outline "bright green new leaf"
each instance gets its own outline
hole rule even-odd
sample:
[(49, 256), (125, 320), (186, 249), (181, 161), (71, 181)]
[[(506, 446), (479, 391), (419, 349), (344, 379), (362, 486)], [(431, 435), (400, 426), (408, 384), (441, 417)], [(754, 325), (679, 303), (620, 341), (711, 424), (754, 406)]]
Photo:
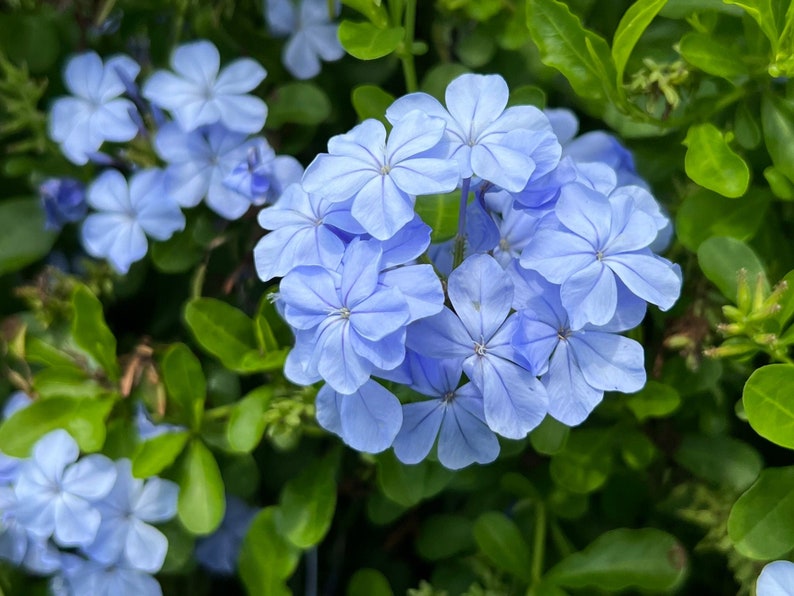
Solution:
[(386, 110), (394, 101), (394, 96), (375, 85), (359, 85), (351, 92), (351, 101), (360, 121), (370, 118), (379, 119), (385, 126), (390, 126), (385, 117)]
[(531, 558), (529, 548), (515, 523), (499, 512), (485, 512), (478, 517), (473, 528), (473, 532), (476, 543), (481, 552), (497, 567), (525, 581), (530, 581)]
[(163, 358), (161, 366), (166, 389), (171, 400), (183, 414), (185, 422), (191, 428), (198, 429), (201, 423), (206, 395), (206, 381), (200, 363), (196, 357), (186, 345), (177, 342), (170, 347)]
[(728, 533), (737, 551), (748, 558), (765, 561), (779, 558), (794, 548), (794, 467), (765, 469), (754, 484), (735, 503), (730, 513), (727, 525)]
[(113, 400), (109, 398), (98, 399), (92, 398), (59, 397), (50, 399), (38, 400), (18, 411), (0, 425), (0, 451), (14, 457), (27, 457), (32, 447), (39, 438), (51, 431), (60, 428), (66, 429), (72, 436), (84, 452), (95, 452), (102, 448), (106, 435), (105, 421), (113, 406)]
[(404, 39), (405, 31), (403, 27), (380, 28), (370, 23), (362, 22), (354, 22), (344, 19), (339, 26), (338, 34), (339, 40), (345, 50), (351, 55), (362, 60), (371, 60), (387, 56), (397, 49)]
[(629, 588), (658, 591), (669, 591), (679, 584), (686, 572), (687, 564), (686, 552), (678, 541), (668, 533), (652, 528), (638, 529), (616, 529), (603, 534), (582, 551), (568, 556), (546, 573), (546, 580), (557, 585), (574, 588), (595, 588), (600, 590), (617, 591)]
[(727, 141), (721, 132), (713, 125), (709, 123), (691, 126), (683, 143), (688, 147), (685, 157), (685, 167), (687, 175), (695, 182), (703, 187), (714, 191), (726, 197), (735, 198), (742, 196), (748, 188), (750, 177), (749, 168), (744, 160), (730, 148)]
[(298, 562), (300, 551), (283, 537), (277, 530), (275, 519), (277, 511), (277, 507), (266, 507), (259, 512), (251, 524), (241, 546), (238, 561), (239, 574), (249, 596), (288, 596), (292, 594), (284, 582), (293, 574)]
[(45, 219), (44, 212), (38, 200), (34, 199), (20, 198), (0, 201), (0, 275), (17, 270), (43, 257), (48, 254), (57, 236), (55, 232), (45, 230)]
[(453, 238), (457, 232), (461, 195), (459, 191), (454, 191), (449, 193), (428, 195), (417, 197), (415, 209), (420, 218), (431, 227), (431, 241), (440, 242)]
[(253, 390), (235, 404), (230, 415), (227, 431), (227, 440), (230, 448), (238, 452), (248, 453), (252, 451), (260, 442), (266, 426), (264, 414), (273, 394), (272, 387), (265, 385)]
[(794, 200), (794, 185), (779, 169), (774, 166), (768, 166), (763, 173), (764, 177), (769, 185), (772, 192), (777, 198), (788, 201)]
[(105, 372), (110, 380), (117, 381), (120, 375), (118, 362), (116, 356), (116, 341), (115, 337), (105, 322), (102, 304), (94, 294), (86, 287), (78, 284), (72, 296), (73, 317), (72, 324), (72, 333), (76, 344), (90, 355)]
[(744, 386), (742, 399), (746, 416), (752, 428), (764, 438), (786, 448), (794, 449), (794, 365), (786, 364), (772, 364), (755, 370)]
[(761, 106), (762, 126), (765, 143), (770, 156), (776, 168), (786, 176), (790, 181), (794, 182), (794, 103), (771, 94), (765, 94), (762, 98)]
[(426, 518), (423, 522), (416, 540), (417, 551), (423, 558), (433, 561), (448, 558), (460, 553), (473, 549), (475, 545), (473, 535), (473, 525), (470, 519), (462, 515), (438, 514)]
[(764, 274), (763, 266), (753, 250), (742, 242), (733, 238), (721, 237), (712, 237), (700, 244), (697, 251), (698, 261), (701, 269), (707, 278), (716, 285), (725, 297), (734, 302), (737, 298), (738, 272), (744, 268), (747, 272), (747, 279), (754, 282), (758, 274)]
[(298, 476), (289, 481), (282, 490), (279, 507), (275, 515), (276, 525), (280, 533), (296, 546), (305, 549), (320, 543), (330, 527), (336, 507), (336, 483), (335, 478), (338, 461), (338, 452), (332, 454), (305, 467)]
[(33, 380), (33, 388), (40, 398), (45, 399), (56, 397), (74, 397), (78, 398), (97, 397), (107, 393), (107, 390), (100, 385), (94, 380), (88, 377), (85, 371), (73, 364), (69, 366), (56, 366), (46, 368), (36, 373)]
[(345, 592), (346, 596), (393, 596), (393, 592), (387, 578), (379, 571), (369, 568), (359, 569), (353, 576), (352, 576)]
[(612, 57), (615, 65), (616, 77), (616, 87), (621, 90), (624, 83), (623, 79), (625, 67), (632, 52), (642, 34), (647, 28), (655, 17), (664, 6), (668, 0), (638, 0), (626, 10), (620, 21), (614, 35), (612, 49)]
[(592, 492), (603, 486), (607, 479), (612, 466), (612, 452), (610, 434), (608, 430), (583, 429), (571, 433), (564, 449), (552, 457), (550, 468), (551, 477), (556, 484), (573, 493), (584, 494)]
[(685, 35), (679, 43), (679, 51), (681, 55), (687, 62), (703, 72), (731, 80), (739, 76), (748, 75), (748, 70), (739, 51), (707, 34), (692, 32)]
[(178, 517), (187, 530), (196, 535), (205, 535), (214, 531), (220, 525), (225, 509), (225, 497), (224, 484), (216, 461), (213, 455), (201, 440), (193, 438), (183, 455), (178, 483), (180, 487), (178, 499)]
[(623, 398), (624, 403), (640, 422), (644, 422), (646, 419), (667, 417), (678, 409), (682, 400), (677, 390), (669, 384), (649, 380), (643, 389), (633, 394), (627, 395)]
[(775, 16), (772, 4), (772, 0), (723, 0), (725, 4), (737, 6), (745, 10), (746, 13), (754, 19), (770, 42), (774, 53), (777, 51), (778, 39), (778, 35)]
[(372, 0), (341, 0), (343, 4), (357, 11), (370, 20), (372, 24), (380, 28), (385, 28), (389, 22), (388, 14), (380, 1)]
[(742, 12), (740, 8), (728, 5), (721, 0), (668, 0), (667, 4), (660, 10), (660, 15), (666, 18), (673, 19), (682, 19), (696, 12), (712, 11), (729, 14), (735, 16), (741, 16)]
[(139, 443), (132, 458), (132, 472), (135, 477), (142, 478), (158, 475), (172, 464), (182, 452), (190, 436), (187, 431), (168, 432)]
[(285, 123), (291, 123), (307, 125), (316, 125), (322, 123), (331, 115), (331, 103), (325, 92), (315, 84), (306, 82), (291, 82), (277, 88), (268, 98), (268, 112), (266, 126), (270, 129), (278, 129)]
[[(543, 63), (557, 69), (566, 77), (576, 93), (583, 97), (602, 101), (613, 92), (616, 78), (615, 73), (615, 66), (606, 41), (594, 32), (585, 29), (577, 16), (572, 13), (566, 4), (557, 0), (527, 0), (527, 24), (535, 44), (538, 46)], [(597, 56), (597, 62), (593, 56), (593, 52)], [(588, 48), (588, 42), (593, 51)]]
[(453, 472), (434, 462), (426, 460), (416, 465), (407, 465), (400, 463), (390, 450), (379, 456), (377, 463), (377, 481), (382, 492), (391, 500), (405, 507), (410, 507), (418, 503), (422, 500), (433, 496), (439, 492), (449, 483), (453, 476)]
[(40, 365), (47, 367), (73, 367), (77, 365), (75, 356), (55, 347), (39, 338), (26, 333), (25, 340), (25, 358), (27, 362)]
[(211, 298), (196, 298), (187, 303), (184, 313), (185, 321), (199, 344), (209, 353), (219, 358), (225, 367), (235, 370), (250, 351), (258, 349), (252, 320), (238, 309), (222, 301)]
[(722, 489), (727, 489), (738, 493), (747, 489), (757, 478), (763, 467), (763, 461), (758, 451), (746, 443), (728, 436), (720, 435), (712, 437), (693, 434), (687, 434), (675, 454), (675, 461), (698, 477), (707, 481)]

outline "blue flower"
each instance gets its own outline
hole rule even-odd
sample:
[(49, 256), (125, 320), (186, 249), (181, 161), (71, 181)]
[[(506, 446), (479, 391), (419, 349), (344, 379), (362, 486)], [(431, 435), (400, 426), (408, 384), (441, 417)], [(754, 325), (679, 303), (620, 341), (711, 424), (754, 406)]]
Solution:
[(164, 423), (155, 423), (150, 417), (145, 405), (140, 402), (136, 406), (134, 423), (140, 440), (145, 441), (167, 433), (184, 431), (186, 427)]
[(132, 477), (130, 460), (121, 459), (116, 462), (116, 482), (108, 495), (96, 504), (102, 519), (94, 541), (82, 550), (96, 562), (108, 565), (123, 562), (124, 566), (154, 574), (163, 566), (169, 542), (161, 532), (149, 524), (155, 522), (163, 522), (175, 517), (177, 506), (178, 486), (173, 482), (154, 477), (144, 481)]
[(257, 137), (248, 149), (248, 153), (244, 162), (238, 164), (224, 180), (226, 186), (245, 196), (255, 205), (260, 205), (266, 202), (275, 202), (289, 185), (299, 181), (303, 174), (303, 166), (292, 156), (277, 156), (265, 139)]
[(234, 495), (226, 494), (226, 507), (224, 517), (218, 529), (212, 534), (197, 540), (195, 551), (196, 558), (202, 566), (217, 574), (226, 575), (233, 575), (236, 570), (240, 548), (252, 522), (259, 510), (249, 505)]
[(387, 109), (386, 116), (394, 125), (415, 109), (446, 122), (445, 146), (447, 157), (456, 160), (461, 178), (466, 179), (475, 175), (512, 192), (523, 190), (539, 163), (545, 164), (541, 168), (548, 171), (559, 158), (561, 149), (544, 114), (533, 106), (515, 106), (506, 109), (509, 93), (506, 81), (499, 75), (464, 74), (452, 81), (445, 90), (446, 109), (433, 97), (424, 93), (412, 93), (397, 100)]
[(96, 596), (162, 596), (162, 590), (156, 579), (149, 574), (122, 564), (106, 565), (74, 555), (63, 555), (64, 560), (62, 573), (51, 581), (51, 588), (55, 594), (67, 596), (87, 595)]
[(52, 536), (60, 546), (86, 546), (94, 540), (102, 517), (94, 504), (109, 493), (116, 479), (116, 469), (111, 460), (101, 455), (90, 455), (78, 461), (79, 449), (73, 438), (65, 431), (60, 429), (48, 433), (35, 444), (31, 458), (22, 465), (15, 487), (15, 493), (18, 503), (15, 513), (18, 521), (32, 534), (42, 539)]
[(13, 486), (0, 486), (0, 559), (8, 561), (17, 566), (23, 566), (28, 572), (38, 575), (48, 575), (57, 571), (61, 568), (60, 552), (49, 539), (36, 536), (29, 532), (25, 526), (18, 521), (16, 515), (19, 505)]
[(257, 133), (263, 128), (267, 113), (267, 106), (261, 99), (247, 94), (263, 81), (267, 73), (257, 62), (249, 58), (241, 58), (228, 65), (220, 72), (220, 56), (218, 50), (211, 42), (202, 40), (181, 45), (174, 52), (171, 58), (171, 65), (176, 74), (161, 70), (154, 73), (143, 86), (142, 94), (151, 102), (171, 112), (181, 128), (187, 132), (219, 122), (228, 129), (240, 133)]
[(377, 120), (369, 119), (356, 126), (348, 133), (334, 137), (328, 142), (329, 154), (321, 154), (307, 167), (302, 183), (306, 192), (318, 194), (334, 202), (340, 202), (353, 198), (351, 212), (369, 234), (380, 240), (386, 240), (413, 219), (415, 195), (449, 192), (456, 187), (458, 179), (455, 163), (424, 154), (436, 146), (444, 133), (444, 120), (433, 118), (414, 110), (393, 127), (387, 142), (385, 126)]
[(403, 406), (403, 424), (394, 442), (395, 455), (404, 463), (413, 464), (420, 462), (428, 455), (438, 436), (438, 459), (446, 468), (459, 469), (475, 462), (485, 464), (495, 460), (500, 450), (497, 438), (485, 422), (482, 395), (471, 382), (458, 388), (462, 369), (460, 359), (436, 360), (423, 357), (409, 351), (407, 357), (412, 379), (411, 388), (422, 394), (437, 399), (411, 403)]
[(448, 278), (448, 295), (455, 312), (445, 307), (438, 315), (418, 321), (410, 327), (407, 344), (410, 349), (432, 358), (463, 358), (463, 370), (483, 396), (485, 420), (492, 430), (508, 438), (522, 438), (542, 421), (547, 411), (548, 398), (544, 387), (532, 373), (518, 364), (516, 352), (510, 343), (518, 325), (518, 316), (510, 314), (514, 291), (512, 280), (495, 259), (486, 253), (468, 257)]
[(49, 136), (59, 144), (64, 155), (75, 164), (82, 165), (87, 163), (91, 155), (98, 150), (104, 141), (122, 142), (132, 140), (138, 133), (138, 126), (132, 116), (136, 109), (130, 100), (118, 97), (126, 90), (119, 73), (130, 79), (135, 79), (140, 69), (139, 65), (128, 56), (114, 56), (104, 63), (95, 52), (87, 52), (71, 58), (65, 69), (64, 79), (67, 89), (74, 95), (58, 99), (53, 103), (49, 116)]
[[(290, 35), (282, 54), (282, 62), (290, 73), (298, 79), (309, 79), (320, 73), (321, 61), (334, 61), (343, 57), (345, 53), (337, 37), (338, 24), (331, 22), (328, 0), (301, 0), (299, 9), (291, 0), (265, 0), (265, 16), (272, 34), (279, 36)], [(334, 2), (337, 11), (338, 3)]]
[(226, 219), (233, 220), (242, 216), (252, 205), (251, 198), (229, 187), (225, 182), (237, 166), (247, 160), (249, 150), (257, 146), (258, 140), (241, 133), (233, 132), (218, 124), (185, 133), (175, 123), (168, 123), (158, 131), (154, 143), (156, 152), (167, 164), (164, 183), (167, 192), (181, 207), (194, 207), (204, 199), (211, 209)]
[(177, 204), (165, 193), (163, 183), (163, 171), (155, 169), (147, 169), (134, 174), (128, 184), (123, 175), (115, 170), (107, 170), (90, 185), (87, 192), (87, 203), (98, 212), (88, 216), (82, 226), (81, 235), (86, 251), (94, 257), (107, 258), (119, 273), (127, 273), (131, 264), (143, 258), (148, 250), (147, 235), (163, 242), (185, 226), (185, 219)]
[(756, 592), (757, 596), (790, 596), (794, 595), (794, 563), (787, 561), (774, 561), (766, 565), (763, 569), (757, 580), (756, 587)]
[(60, 230), (65, 224), (82, 220), (88, 210), (85, 200), (85, 187), (80, 181), (69, 178), (52, 178), (44, 181), (39, 187), (39, 193), (46, 218), (45, 227), (49, 230)]

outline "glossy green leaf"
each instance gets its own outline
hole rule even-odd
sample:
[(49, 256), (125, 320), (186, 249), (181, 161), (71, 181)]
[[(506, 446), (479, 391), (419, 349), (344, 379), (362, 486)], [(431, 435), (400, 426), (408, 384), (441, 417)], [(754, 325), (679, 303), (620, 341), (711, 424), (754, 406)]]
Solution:
[(72, 296), (73, 317), (72, 322), (72, 334), (76, 344), (91, 356), (104, 371), (111, 380), (118, 380), (120, 374), (118, 362), (116, 356), (116, 338), (106, 324), (102, 305), (96, 296), (86, 287), (78, 284)]
[[(595, 33), (584, 28), (579, 18), (571, 12), (567, 5), (557, 0), (527, 0), (527, 24), (533, 39), (539, 50), (543, 63), (559, 70), (567, 79), (577, 94), (583, 97), (599, 100), (604, 100), (614, 87), (615, 81), (615, 66), (606, 41)], [(595, 60), (591, 53), (597, 55)], [(588, 48), (588, 42), (593, 51)]]
[(0, 204), (0, 275), (20, 269), (25, 266), (32, 263), (48, 254), (57, 236), (55, 232), (45, 230), (45, 219), (44, 212), (38, 200), (34, 199), (19, 198), (3, 200)]
[(473, 532), (476, 543), (481, 552), (497, 567), (525, 581), (530, 581), (531, 558), (529, 548), (515, 523), (499, 512), (485, 512), (478, 517), (474, 524)]
[(370, 23), (364, 22), (354, 22), (344, 19), (339, 26), (338, 37), (344, 49), (351, 55), (362, 60), (372, 60), (389, 55), (402, 43), (406, 31), (401, 27), (380, 28)]
[(306, 125), (317, 125), (327, 120), (331, 112), (331, 103), (325, 92), (315, 84), (306, 82), (291, 82), (277, 88), (268, 98), (268, 112), (266, 126), (270, 129), (278, 129), (285, 123), (290, 123)]
[(345, 594), (348, 596), (393, 596), (393, 592), (387, 579), (381, 572), (370, 568), (360, 569), (354, 573), (349, 582)]
[(753, 110), (747, 101), (738, 104), (734, 120), (734, 134), (739, 145), (746, 149), (753, 149), (759, 146), (762, 140), (761, 122), (756, 110)]
[(538, 427), (535, 428), (529, 435), (531, 445), (537, 452), (546, 455), (552, 455), (559, 452), (565, 447), (571, 428), (547, 415)]
[(723, 135), (714, 125), (708, 123), (691, 126), (683, 143), (688, 147), (685, 157), (685, 167), (687, 175), (696, 183), (708, 189), (727, 197), (734, 198), (742, 196), (748, 188), (750, 177), (750, 171), (745, 161), (729, 147), (728, 143)]
[(98, 384), (94, 379), (89, 378), (85, 371), (74, 365), (69, 366), (57, 366), (46, 368), (36, 373), (33, 380), (33, 388), (40, 398), (45, 399), (56, 397), (75, 397), (79, 398), (90, 397), (98, 397), (107, 393), (107, 389)]
[(281, 494), (280, 505), (275, 517), (277, 527), (280, 533), (296, 546), (305, 549), (320, 543), (330, 527), (336, 507), (336, 483), (335, 478), (338, 459), (337, 454), (332, 454), (305, 467), (298, 476), (287, 482)]
[(379, 455), (377, 463), (377, 479), (379, 487), (388, 498), (405, 507), (410, 507), (440, 492), (452, 478), (453, 472), (445, 468), (438, 463), (427, 460), (415, 465), (406, 465), (399, 462), (391, 451)]
[(774, 166), (770, 166), (764, 169), (763, 175), (769, 185), (772, 192), (777, 198), (788, 201), (794, 200), (794, 185), (779, 169)]
[(650, 418), (662, 418), (668, 416), (677, 410), (681, 403), (681, 398), (677, 390), (671, 385), (651, 380), (638, 392), (624, 396), (623, 401), (640, 423)]
[(257, 350), (257, 344), (252, 320), (241, 311), (226, 303), (212, 298), (196, 298), (187, 303), (184, 313), (185, 320), (195, 339), (206, 351), (215, 356), (228, 368), (236, 370), (249, 352)]
[(183, 414), (186, 424), (194, 429), (198, 429), (201, 423), (206, 395), (206, 380), (199, 361), (186, 345), (179, 343), (172, 345), (164, 355), (161, 366), (164, 382), (170, 399)]
[(660, 15), (666, 18), (673, 19), (682, 19), (696, 12), (711, 11), (729, 14), (735, 16), (741, 16), (742, 12), (740, 8), (728, 5), (721, 0), (668, 0), (667, 4), (660, 10)]
[(792, 397), (792, 388), (794, 388), (794, 365), (786, 364), (772, 364), (755, 370), (744, 386), (742, 399), (745, 413), (752, 428), (764, 438), (786, 448), (794, 449), (794, 401)]
[(747, 75), (748, 70), (739, 51), (707, 34), (693, 32), (685, 35), (679, 43), (679, 52), (686, 61), (701, 71), (730, 80), (738, 76)]
[(247, 453), (252, 451), (260, 442), (266, 426), (264, 415), (273, 394), (273, 388), (266, 385), (253, 390), (235, 404), (230, 415), (227, 431), (227, 438), (230, 448), (235, 451)]
[(417, 551), (423, 558), (433, 561), (448, 558), (471, 549), (475, 546), (472, 521), (467, 517), (461, 515), (437, 514), (426, 518), (423, 522), (416, 540)]
[(384, 7), (380, 1), (372, 0), (342, 0), (342, 4), (354, 9), (366, 17), (376, 26), (380, 28), (387, 27), (389, 20), (388, 15)]
[(212, 453), (199, 439), (193, 439), (185, 450), (181, 463), (181, 472), (179, 476), (178, 517), (187, 530), (196, 535), (205, 535), (214, 531), (220, 525), (225, 509), (225, 496), (224, 485), (218, 465)]
[(77, 361), (74, 355), (55, 347), (39, 338), (29, 334), (25, 335), (25, 358), (29, 363), (42, 365), (46, 367), (73, 367), (77, 365)]
[(775, 15), (772, 4), (772, 0), (723, 0), (725, 4), (737, 6), (741, 8), (750, 16), (755, 20), (772, 45), (773, 51), (777, 49), (778, 37)]
[(654, 528), (639, 529), (616, 529), (603, 534), (582, 551), (568, 556), (546, 573), (546, 580), (560, 586), (574, 588), (592, 588), (609, 591), (617, 591), (629, 588), (658, 591), (670, 591), (681, 582), (686, 572), (687, 555), (680, 543), (670, 534)]
[(292, 594), (284, 582), (293, 574), (298, 562), (300, 551), (283, 537), (277, 530), (275, 519), (277, 507), (266, 507), (259, 512), (251, 524), (241, 546), (238, 561), (239, 575), (249, 596), (288, 596)]
[(723, 236), (745, 241), (752, 239), (760, 227), (771, 203), (772, 199), (769, 192), (752, 186), (743, 198), (735, 201), (729, 200), (722, 196), (702, 188), (698, 188), (683, 200), (676, 217), (676, 232), (681, 243), (690, 250), (696, 251), (704, 241), (713, 236)]
[(544, 90), (539, 87), (532, 85), (523, 85), (512, 89), (509, 97), (508, 106), (523, 105), (531, 105), (542, 109), (546, 107), (546, 94)]
[(731, 510), (727, 524), (728, 534), (738, 552), (748, 558), (765, 561), (779, 558), (794, 548), (794, 467), (765, 469), (754, 484), (736, 502)]
[(137, 478), (146, 478), (157, 475), (174, 463), (183, 450), (191, 434), (185, 431), (168, 432), (139, 443), (132, 458), (132, 473)]
[(351, 97), (351, 101), (360, 121), (370, 118), (374, 118), (381, 121), (385, 125), (390, 126), (385, 117), (386, 110), (394, 101), (394, 96), (375, 85), (361, 85), (352, 90)]
[(625, 67), (633, 50), (643, 33), (668, 0), (636, 0), (625, 12), (619, 23), (614, 35), (612, 47), (612, 57), (614, 61), (616, 73), (616, 84), (618, 88), (622, 88)]
[(758, 451), (746, 443), (728, 436), (720, 435), (712, 437), (702, 435), (686, 434), (675, 454), (675, 461), (698, 477), (723, 489), (727, 489), (738, 493), (748, 488), (757, 478), (763, 467), (763, 461)]
[(765, 143), (770, 156), (776, 168), (787, 177), (790, 181), (794, 182), (794, 103), (771, 94), (766, 94), (762, 97), (761, 108), (761, 120)]
[(453, 238), (457, 232), (461, 195), (459, 190), (444, 194), (423, 195), (417, 198), (415, 208), (416, 212), (421, 218), (426, 223), (431, 227), (431, 238), (433, 242), (441, 242)]
[(552, 458), (550, 468), (551, 476), (555, 483), (571, 492), (582, 494), (593, 492), (602, 486), (606, 481), (612, 466), (611, 440), (608, 431), (584, 429), (571, 432), (564, 450), (556, 454)]
[(739, 270), (746, 269), (748, 280), (754, 280), (758, 274), (764, 274), (763, 266), (753, 250), (741, 241), (732, 238), (722, 237), (712, 237), (702, 243), (699, 247), (697, 253), (699, 265), (706, 277), (717, 286), (724, 296), (730, 300), (735, 301), (737, 296), (737, 282)]
[(18, 411), (0, 425), (0, 451), (13, 457), (27, 457), (32, 447), (39, 438), (51, 431), (60, 428), (66, 429), (72, 436), (84, 452), (95, 452), (102, 448), (106, 435), (105, 421), (113, 406), (113, 400), (108, 398), (99, 399), (87, 398), (61, 397), (35, 401), (24, 409)]

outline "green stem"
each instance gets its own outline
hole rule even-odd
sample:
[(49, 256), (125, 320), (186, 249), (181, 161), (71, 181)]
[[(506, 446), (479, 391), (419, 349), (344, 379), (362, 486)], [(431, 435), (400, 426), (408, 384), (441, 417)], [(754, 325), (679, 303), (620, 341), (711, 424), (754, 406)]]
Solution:
[(469, 191), (471, 179), (466, 177), (462, 182), (457, 235), (454, 240), (453, 257), (453, 269), (457, 268), (463, 261), (465, 255), (466, 235), (466, 211), (468, 203)]
[(536, 515), (532, 555), (531, 569), (532, 585), (537, 586), (541, 579), (543, 574), (545, 547), (547, 527), (547, 518), (545, 505), (542, 501), (538, 501), (536, 507)]
[(400, 54), (400, 58), (402, 63), (407, 92), (412, 93), (418, 91), (418, 84), (414, 61), (413, 48), (414, 35), (416, 16), (416, 4), (417, 0), (406, 0), (404, 24), (405, 32), (404, 47)]
[(116, 3), (116, 0), (106, 0), (96, 18), (94, 22), (95, 27), (100, 27), (107, 19), (112, 11)]

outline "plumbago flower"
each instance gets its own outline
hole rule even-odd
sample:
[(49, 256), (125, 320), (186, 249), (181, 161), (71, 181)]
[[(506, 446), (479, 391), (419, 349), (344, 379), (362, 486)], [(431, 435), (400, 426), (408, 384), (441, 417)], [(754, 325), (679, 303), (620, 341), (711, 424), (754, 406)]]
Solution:
[(756, 587), (756, 592), (757, 596), (791, 596), (794, 592), (794, 563), (787, 561), (775, 561), (766, 565), (763, 569), (757, 580)]
[(226, 507), (223, 520), (218, 528), (213, 534), (199, 539), (196, 544), (195, 555), (200, 564), (212, 572), (222, 575), (233, 575), (236, 569), (240, 548), (248, 530), (259, 510), (248, 505), (245, 501), (231, 494), (226, 494)]
[[(522, 439), (548, 415), (570, 426), (584, 421), (608, 391), (637, 392), (646, 380), (641, 345), (619, 334), (640, 324), (648, 303), (670, 309), (680, 293), (680, 271), (652, 250), (670, 223), (645, 185), (626, 184), (626, 171), (634, 167), (619, 145), (604, 136), (575, 137), (576, 121), (527, 106), (507, 107), (507, 84), (497, 75), (463, 75), (447, 86), (445, 107), (426, 94), (412, 94), (397, 100), (386, 112), (394, 126), (389, 136), (378, 121), (368, 120), (329, 141), (329, 153), (319, 155), (306, 170), (300, 184), (287, 189), (279, 202), (260, 213), (260, 224), (270, 231), (255, 248), (256, 269), (265, 281), (283, 275), (278, 296), (280, 311), (295, 333), (295, 346), (285, 362), (285, 376), (298, 384), (327, 383), (317, 392), (316, 409), (319, 424), (359, 451), (376, 453), (393, 446), (397, 457), (407, 463), (420, 462), (435, 448), (442, 465), (452, 468), (493, 461), (499, 453), (497, 438)], [(413, 210), (417, 195), (452, 191), (461, 190), (457, 236), (443, 243), (430, 244), (430, 231)], [(401, 384), (413, 391), (394, 391)]]

